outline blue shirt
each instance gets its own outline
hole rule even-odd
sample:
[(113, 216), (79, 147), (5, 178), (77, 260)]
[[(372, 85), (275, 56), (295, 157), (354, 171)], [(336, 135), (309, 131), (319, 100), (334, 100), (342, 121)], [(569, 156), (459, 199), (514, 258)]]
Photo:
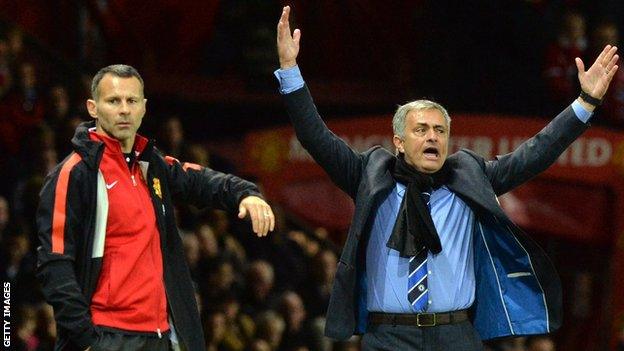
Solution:
[[(432, 219), (440, 237), (443, 250), (437, 255), (428, 254), (428, 275), (429, 301), (427, 312), (441, 312), (469, 308), (474, 301), (475, 287), (474, 265), (472, 241), (475, 219), (474, 213), (460, 198), (445, 186), (432, 193), (430, 202)], [(398, 182), (394, 189), (380, 205), (376, 213), (366, 252), (366, 274), (367, 310), (394, 313), (415, 313), (407, 299), (407, 279), (410, 259), (400, 257), (398, 251), (388, 248), (386, 244), (392, 231), (406, 187)], [(274, 73), (280, 84), (280, 93), (287, 94), (303, 87), (304, 81), (297, 65), (285, 70), (278, 69)], [(591, 118), (592, 113), (586, 110), (575, 100), (571, 106), (579, 120), (585, 123)]]
[[(444, 186), (431, 193), (430, 203), (432, 219), (439, 234), (443, 250), (439, 254), (433, 255), (429, 253), (427, 262), (428, 270), (429, 305), (426, 312), (442, 312), (468, 308), (473, 304), (475, 292), (475, 283), (472, 240), (475, 221), (474, 212), (454, 193)], [(407, 313), (420, 312), (413, 310), (407, 298), (409, 259), (400, 257), (399, 252), (386, 246), (396, 220), (401, 202), (406, 190), (404, 185), (397, 183), (394, 189), (381, 203), (375, 216), (367, 247), (366, 258), (367, 305), (369, 311), (396, 313)]]

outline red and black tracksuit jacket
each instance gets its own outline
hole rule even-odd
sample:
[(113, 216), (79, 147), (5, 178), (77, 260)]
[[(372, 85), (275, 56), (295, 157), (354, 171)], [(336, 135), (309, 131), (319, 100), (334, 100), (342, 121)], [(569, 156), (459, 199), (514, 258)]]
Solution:
[[(53, 306), (57, 328), (57, 339), (55, 350), (83, 350), (95, 342), (98, 336), (92, 317), (93, 299), (96, 292), (101, 295), (98, 283), (111, 277), (101, 277), (107, 269), (103, 268), (108, 212), (116, 204), (108, 202), (108, 190), (122, 184), (114, 184), (115, 180), (107, 179), (102, 171), (105, 146), (101, 140), (91, 140), (88, 129), (94, 127), (93, 121), (79, 125), (72, 141), (74, 151), (48, 175), (40, 194), (40, 202), (37, 214), (37, 223), (40, 241), (37, 272), (47, 302)], [(149, 142), (143, 139), (136, 167), (140, 167), (140, 174), (150, 195), (152, 208), (159, 234), (161, 261), (168, 316), (173, 323), (179, 339), (187, 350), (206, 350), (189, 271), (185, 261), (182, 243), (174, 219), (173, 201), (188, 203), (201, 207), (212, 207), (236, 212), (241, 199), (250, 195), (260, 196), (257, 188), (251, 183), (236, 177), (193, 165), (183, 164), (174, 159), (164, 156)], [(119, 297), (131, 298), (132, 294), (110, 290)], [(129, 320), (138, 316), (150, 315), (149, 310), (145, 313), (130, 315)], [(162, 316), (157, 316), (154, 325), (162, 324)], [(101, 320), (106, 318), (106, 311), (98, 311)], [(149, 308), (139, 302), (139, 308)], [(159, 251), (150, 246), (151, 253)], [(118, 284), (122, 290), (126, 284)], [(117, 261), (108, 259), (108, 263)]]

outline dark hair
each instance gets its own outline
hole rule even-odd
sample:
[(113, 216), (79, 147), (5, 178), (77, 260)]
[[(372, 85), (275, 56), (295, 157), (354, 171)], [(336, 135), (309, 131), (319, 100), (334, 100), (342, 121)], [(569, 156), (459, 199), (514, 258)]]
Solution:
[(98, 87), (100, 82), (104, 76), (109, 73), (113, 75), (118, 77), (127, 78), (136, 77), (140, 81), (142, 90), (144, 87), (144, 82), (142, 78), (138, 72), (134, 67), (128, 65), (120, 64), (116, 64), (114, 65), (110, 65), (99, 70), (93, 78), (91, 86), (91, 94), (93, 99), (97, 100), (99, 92)]

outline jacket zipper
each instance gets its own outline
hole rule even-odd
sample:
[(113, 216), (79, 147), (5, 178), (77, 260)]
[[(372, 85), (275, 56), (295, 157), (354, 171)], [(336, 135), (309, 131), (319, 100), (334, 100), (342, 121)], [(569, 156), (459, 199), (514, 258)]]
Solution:
[[(156, 332), (160, 340), (162, 337), (162, 333), (159, 327), (160, 313), (159, 307), (160, 307), (158, 300), (156, 303), (157, 304), (156, 309), (157, 313), (156, 318), (156, 327), (157, 325)], [(137, 187), (136, 179), (134, 173), (136, 166), (137, 161), (134, 161), (129, 170), (133, 186)], [(159, 242), (158, 244), (161, 248), (161, 254), (163, 257), (163, 273), (164, 271), (164, 255), (162, 252), (162, 245), (160, 245), (160, 240), (161, 230), (160, 225), (157, 224), (159, 233)], [(144, 181), (147, 188), (150, 199), (153, 203), (153, 197), (148, 183), (146, 179)], [(163, 287), (165, 291), (166, 296), (166, 287), (163, 279)], [(155, 266), (154, 258), (152, 258), (152, 262)], [(164, 203), (163, 205), (163, 215), (164, 213)], [(157, 222), (158, 224), (158, 217)]]
[[(160, 244), (162, 259), (163, 271), (163, 275), (161, 278), (165, 293), (168, 310), (170, 313), (171, 320), (170, 322), (174, 325), (170, 325), (170, 330), (173, 330), (175, 327), (176, 316), (175, 315), (174, 310), (171, 304), (164, 275), (165, 275), (166, 265), (166, 257), (164, 249), (164, 245), (161, 243), (166, 239), (161, 236), (165, 235), (166, 238), (166, 229), (164, 228), (165, 214), (166, 213), (165, 208), (164, 200), (163, 199), (161, 204), (162, 210), (162, 216), (158, 214), (158, 211), (154, 211), (156, 212), (157, 225), (159, 233), (160, 239), (159, 246)], [(154, 186), (146, 179), (144, 180), (150, 189), (149, 192), (154, 208), (156, 209), (158, 208), (158, 204), (152, 190)], [(181, 334), (176, 332), (178, 343), (182, 345), (185, 344)], [(160, 339), (162, 335), (159, 328), (156, 329)]]

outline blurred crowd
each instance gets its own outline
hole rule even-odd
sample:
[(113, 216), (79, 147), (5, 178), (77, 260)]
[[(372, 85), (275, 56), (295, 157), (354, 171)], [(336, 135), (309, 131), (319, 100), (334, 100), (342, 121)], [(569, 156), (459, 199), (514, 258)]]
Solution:
[[(324, 319), (340, 250), (328, 237), (326, 229), (304, 227), (291, 218), (276, 205), (277, 229), (268, 238), (256, 239), (247, 224), (216, 210), (201, 210), (191, 207), (179, 207), (177, 216), (188, 263), (196, 288), (196, 298), (202, 318), (207, 347), (209, 351), (342, 350), (359, 350), (359, 339), (355, 337), (346, 342), (335, 342), (323, 337)], [(35, 219), (39, 190), (47, 173), (71, 151), (70, 139), (77, 124), (88, 118), (83, 102), (89, 95), (90, 76), (75, 83), (54, 75), (55, 69), (40, 57), (32, 55), (22, 31), (15, 26), (0, 30), (0, 249), (0, 279), (11, 283), (12, 323), (12, 340), (16, 350), (52, 350), (55, 334), (53, 311), (44, 301), (35, 277), (37, 237)], [(617, 43), (619, 39), (618, 27), (612, 22), (601, 22), (588, 33), (583, 15), (575, 12), (565, 14), (558, 39), (549, 46), (544, 62), (543, 77), (553, 104), (569, 103), (578, 93), (574, 57), (591, 57), (607, 43)], [(185, 139), (181, 118), (173, 116), (162, 119), (157, 143), (164, 152), (175, 157), (227, 172), (236, 172), (236, 168), (206, 150), (203, 144)], [(624, 69), (620, 69), (602, 108), (605, 124), (624, 129)], [(556, 346), (548, 335), (491, 342), (486, 348), (493, 351), (554, 351)]]
[[(569, 101), (577, 96), (579, 91), (575, 58), (579, 57), (585, 59), (585, 62), (591, 62), (587, 58), (596, 57), (607, 44), (618, 45), (620, 38), (619, 30), (616, 22), (602, 21), (596, 24), (591, 31), (587, 29), (586, 20), (582, 13), (570, 11), (563, 15), (556, 40), (548, 46), (545, 54), (543, 76), (548, 97), (554, 106), (565, 106)], [(617, 64), (621, 67), (616, 74), (600, 109), (601, 118), (597, 119), (597, 123), (602, 124), (620, 129), (624, 129), (624, 70), (622, 66), (622, 58)]]

